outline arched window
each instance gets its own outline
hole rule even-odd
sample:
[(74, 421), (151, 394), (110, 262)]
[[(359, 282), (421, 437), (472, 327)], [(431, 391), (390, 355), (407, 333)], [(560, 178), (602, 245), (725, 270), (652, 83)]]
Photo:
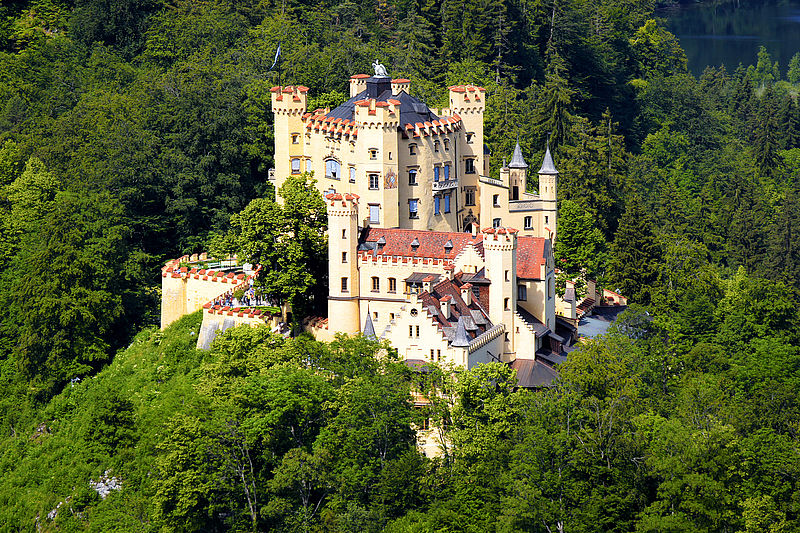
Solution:
[(337, 160), (333, 159), (327, 159), (326, 162), (326, 178), (331, 179), (340, 179), (341, 165)]

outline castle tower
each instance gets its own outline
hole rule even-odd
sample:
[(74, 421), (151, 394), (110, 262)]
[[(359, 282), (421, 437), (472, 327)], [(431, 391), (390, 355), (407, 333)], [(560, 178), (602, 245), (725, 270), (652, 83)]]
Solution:
[(559, 173), (556, 169), (550, 152), (548, 143), (541, 168), (538, 172), (539, 180), (539, 193), (544, 205), (541, 222), (542, 236), (550, 238), (555, 243), (557, 230), (557, 177)]
[(526, 190), (527, 176), (527, 170), (528, 166), (523, 158), (519, 142), (517, 142), (513, 153), (511, 162), (508, 164), (509, 174), (509, 200), (519, 200), (522, 195)]
[(514, 337), (517, 300), (517, 292), (516, 288), (517, 278), (516, 266), (517, 256), (517, 229), (501, 227), (499, 228), (487, 228), (483, 230), (483, 242), (485, 261), (486, 275), (491, 281), (489, 289), (489, 314), (491, 321), (495, 324), (504, 323), (506, 327), (506, 339), (503, 357), (503, 361), (513, 361), (515, 354)]
[(398, 166), (399, 156), (398, 131), (400, 124), (400, 101), (393, 98), (383, 101), (376, 99), (385, 92), (391, 90), (391, 78), (370, 77), (365, 81), (366, 98), (355, 102), (353, 118), (358, 128), (358, 136), (356, 148), (356, 164), (364, 182), (370, 186), (360, 188), (361, 200), (359, 221), (365, 226), (396, 227), (400, 226), (399, 211), (399, 188), (398, 183), (400, 170)]
[[(485, 107), (485, 88), (467, 85), (465, 86), (453, 86), (449, 88), (449, 111), (453, 116), (458, 115), (462, 122), (463, 130), (459, 136), (459, 147), (460, 160), (458, 164), (458, 175), (463, 177), (463, 186), (476, 186), (480, 175), (488, 175), (488, 170), (485, 166), (484, 146), (483, 118)], [(472, 163), (466, 163), (469, 159)]]
[(273, 87), (271, 99), (274, 118), (275, 151), (274, 156), (276, 183), (276, 188), (280, 187), (285, 179), (292, 173), (292, 160), (297, 160), (295, 171), (304, 169), (304, 143), (305, 129), (301, 118), (306, 111), (308, 88), (303, 86), (288, 86), (286, 87)]
[(358, 242), (358, 195), (331, 193), (326, 196), (327, 204), (328, 224), (329, 286), (328, 307), (329, 331), (356, 334), (361, 331), (359, 320), (359, 306), (360, 284), (357, 250)]

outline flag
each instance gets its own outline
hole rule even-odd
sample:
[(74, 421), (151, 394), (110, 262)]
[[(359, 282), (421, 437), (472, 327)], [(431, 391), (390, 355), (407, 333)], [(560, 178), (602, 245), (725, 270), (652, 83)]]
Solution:
[(276, 65), (281, 54), (281, 44), (279, 43), (275, 56), (274, 61), (272, 65), (269, 70), (272, 70), (275, 66)]

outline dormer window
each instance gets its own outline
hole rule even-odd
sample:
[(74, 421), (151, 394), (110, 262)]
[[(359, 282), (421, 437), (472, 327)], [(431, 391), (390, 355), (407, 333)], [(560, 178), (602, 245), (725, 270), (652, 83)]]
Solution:
[(413, 241), (411, 243), (411, 247), (413, 251), (416, 251), (420, 245), (418, 238), (415, 237)]
[(445, 253), (448, 254), (451, 252), (454, 246), (453, 245), (452, 240), (448, 240), (444, 245)]
[(384, 236), (382, 236), (378, 239), (377, 244), (380, 250), (386, 243), (386, 240)]

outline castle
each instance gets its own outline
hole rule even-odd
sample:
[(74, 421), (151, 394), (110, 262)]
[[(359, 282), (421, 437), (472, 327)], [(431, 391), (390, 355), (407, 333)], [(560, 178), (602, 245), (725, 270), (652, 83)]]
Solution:
[[(574, 318), (575, 302), (556, 296), (553, 244), (557, 234), (557, 172), (548, 148), (539, 171), (539, 194), (526, 192), (527, 166), (518, 143), (508, 164), (504, 164), (497, 179), (489, 177), (489, 153), (483, 142), (484, 88), (466, 85), (449, 88), (450, 108), (435, 111), (411, 95), (409, 80), (357, 74), (350, 79), (350, 99), (335, 109), (306, 110), (307, 87), (298, 86), (272, 88), (275, 136), (275, 168), (270, 177), (279, 188), (288, 176), (312, 171), (327, 203), (329, 280), (328, 317), (311, 319), (306, 328), (322, 341), (339, 332), (389, 340), (408, 364), (419, 366), (431, 361), (466, 368), (492, 361), (504, 362), (517, 369), (520, 386), (535, 387), (551, 383), (575, 327), (555, 313)], [(216, 332), (240, 323), (278, 325), (277, 316), (269, 316), (231, 296), (250, 287), (252, 272), (220, 274), (192, 264), (192, 258), (172, 261), (162, 269), (163, 283), (162, 328), (181, 314), (203, 307), (205, 312), (197, 347), (207, 347)]]
[(275, 87), (271, 89), (275, 139), (275, 168), (273, 179), (277, 188), (292, 174), (313, 171), (319, 191), (358, 195), (358, 226), (458, 232), (481, 228), (503, 226), (517, 228), (521, 236), (538, 236), (555, 240), (557, 228), (557, 173), (548, 149), (539, 173), (539, 195), (526, 192), (527, 165), (517, 144), (510, 162), (501, 169), (499, 179), (489, 177), (489, 153), (484, 144), (483, 117), (485, 106), (485, 89), (469, 85), (449, 87), (449, 108), (436, 110), (410, 95), (410, 80), (360, 74), (350, 78), (350, 99), (335, 109), (306, 110), (308, 88), (301, 86)]

